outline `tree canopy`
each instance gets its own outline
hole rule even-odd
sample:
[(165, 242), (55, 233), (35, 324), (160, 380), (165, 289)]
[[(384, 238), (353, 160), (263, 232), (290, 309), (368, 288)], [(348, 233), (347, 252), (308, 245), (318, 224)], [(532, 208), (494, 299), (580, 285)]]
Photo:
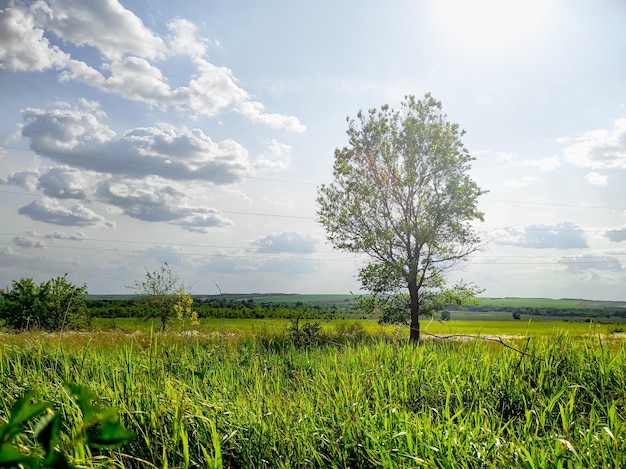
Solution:
[(67, 280), (67, 273), (66, 275), (37, 284), (30, 278), (23, 278), (17, 281), (13, 280), (11, 288), (0, 289), (0, 322), (9, 328), (18, 330), (41, 329), (51, 331), (66, 329), (82, 329), (90, 327), (90, 317), (87, 311), (85, 302), (86, 290), (86, 285), (80, 286), (75, 285)]
[[(335, 150), (334, 181), (318, 189), (318, 215), (330, 241), (337, 249), (368, 254), (371, 261), (360, 270), (359, 277), (364, 288), (376, 294), (388, 295), (408, 291), (412, 341), (419, 340), (419, 312), (431, 309), (438, 292), (454, 300), (453, 290), (446, 288), (444, 279), (447, 271), (479, 248), (481, 242), (471, 222), (484, 219), (477, 206), (478, 197), (484, 193), (469, 174), (473, 158), (462, 143), (463, 130), (456, 124), (448, 121), (440, 102), (427, 93), (421, 100), (407, 95), (397, 111), (387, 105), (366, 112), (360, 111), (355, 119), (348, 118), (348, 145)], [(464, 298), (473, 290), (466, 285), (458, 285), (459, 298)]]

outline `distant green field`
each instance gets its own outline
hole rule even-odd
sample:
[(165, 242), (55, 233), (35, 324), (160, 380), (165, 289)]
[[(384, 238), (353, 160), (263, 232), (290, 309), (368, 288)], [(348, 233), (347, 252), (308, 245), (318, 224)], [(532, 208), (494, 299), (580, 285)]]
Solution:
[(626, 302), (620, 301), (599, 301), (591, 300), (569, 299), (529, 298), (478, 298), (480, 305), (486, 306), (505, 307), (525, 307), (540, 308), (577, 309), (601, 307), (626, 308)]
[(350, 303), (354, 300), (354, 296), (349, 294), (286, 294), (284, 295), (260, 296), (257, 298), (253, 298), (256, 302), (263, 303), (269, 303), (292, 304), (298, 303), (324, 305), (343, 305)]

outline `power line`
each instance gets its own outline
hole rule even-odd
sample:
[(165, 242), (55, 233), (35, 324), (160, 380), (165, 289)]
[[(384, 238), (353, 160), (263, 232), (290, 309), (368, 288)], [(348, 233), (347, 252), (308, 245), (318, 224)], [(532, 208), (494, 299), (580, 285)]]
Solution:
[(518, 204), (524, 205), (545, 206), (556, 206), (560, 207), (581, 208), (604, 209), (619, 210), (626, 210), (626, 207), (604, 206), (595, 205), (579, 204), (552, 203), (546, 202), (517, 201), (497, 199), (491, 199), (487, 198), (481, 200), (485, 201), (501, 203)]
[[(487, 263), (490, 265), (532, 265), (536, 266), (547, 265), (585, 265), (604, 264), (609, 260), (616, 260), (620, 262), (626, 262), (626, 256), (615, 256), (608, 258), (605, 256), (587, 256), (583, 258), (568, 257), (554, 258), (554, 256), (514, 256), (499, 255), (495, 256), (473, 256), (467, 261), (459, 264), (459, 266), (472, 265), (486, 265), (486, 262), (471, 262), (480, 260), (495, 261)], [(252, 259), (286, 261), (340, 262), (351, 263), (360, 262), (356, 259), (321, 258), (309, 257), (274, 257), (259, 255), (258, 250), (256, 255), (244, 255), (232, 254), (183, 252), (177, 254), (184, 256), (236, 259)], [(99, 247), (67, 246), (56, 245), (52, 244), (38, 247), (41, 248), (66, 249), (80, 251), (113, 252), (122, 253), (151, 254), (151, 249), (142, 250)], [(498, 259), (536, 259), (541, 261), (513, 262), (502, 262)], [(0, 242), (0, 245), (10, 246), (12, 243), (4, 242)], [(293, 251), (284, 251), (286, 254)], [(318, 252), (331, 252), (329, 251), (315, 251)]]
[[(92, 155), (84, 155), (56, 150), (45, 150), (39, 153), (30, 148), (19, 147), (4, 145), (0, 145), (0, 148), (31, 152), (44, 157), (51, 158), (47, 155), (57, 155), (57, 156), (87, 160), (103, 161), (112, 164), (117, 164), (142, 167), (153, 168), (169, 169), (174, 159), (170, 159), (164, 160), (162, 164), (158, 164), (155, 162), (118, 160)], [(244, 179), (260, 180), (272, 182), (277, 182), (293, 184), (316, 186), (320, 184), (303, 181), (299, 181), (284, 179), (245, 175), (238, 175), (239, 178)], [(83, 168), (89, 170), (88, 168)]]
[[(626, 210), (626, 207), (608, 206), (585, 204), (558, 203), (548, 202), (522, 201), (485, 198), (481, 201), (522, 205), (545, 206), (565, 207), (574, 208), (606, 209), (613, 210)], [(45, 153), (73, 158), (91, 159), (116, 164), (123, 164), (135, 166), (163, 168), (168, 168), (170, 163), (158, 164), (148, 162), (115, 160), (94, 156), (88, 156), (55, 150), (46, 150), (42, 156), (47, 157)], [(245, 175), (239, 175), (240, 178), (292, 184), (306, 185), (311, 186), (318, 186), (321, 184), (305, 181), (298, 181), (287, 179)], [(35, 150), (28, 148), (5, 145), (0, 145), (1, 148), (32, 152), (38, 154)], [(107, 203), (111, 202), (105, 200), (91, 199), (92, 200)], [(0, 191), (5, 193), (22, 194), (17, 192), (4, 191)], [(44, 196), (40, 194), (24, 193), (24, 195), (29, 194), (35, 196)], [(244, 215), (249, 213), (242, 212)]]
[[(520, 231), (545, 231), (594, 232), (609, 231), (617, 233), (626, 232), (626, 230), (602, 229), (564, 228), (552, 227), (542, 228), (530, 226), (523, 228), (517, 228), (508, 226), (502, 227), (482, 227), (478, 225), (475, 227), (483, 231), (509, 230), (510, 229)], [(225, 210), (214, 208), (217, 212), (227, 214), (282, 218), (310, 220), (316, 221), (317, 217), (293, 215), (253, 212)], [(48, 197), (47, 195), (33, 192), (15, 191), (0, 189), (0, 193), (27, 196), (38, 198)], [(98, 202), (111, 205), (111, 201), (104, 199), (90, 198), (88, 199), (72, 199), (75, 200), (83, 200), (91, 202)], [(611, 207), (603, 206), (593, 206), (587, 205), (580, 208), (586, 208), (615, 209), (626, 210), (626, 208)], [(513, 204), (518, 202), (513, 201), (500, 201)], [(543, 204), (550, 205), (563, 206), (563, 204)], [(566, 205), (573, 207), (575, 205)], [(523, 204), (527, 202), (519, 202)]]
[[(316, 220), (315, 217), (300, 216), (296, 215), (276, 214), (265, 213), (224, 210), (214, 208), (217, 212), (226, 214), (243, 215), (260, 216), (282, 218), (297, 219)], [(29, 196), (37, 198), (50, 197), (44, 194), (19, 191), (12, 191), (0, 189), (0, 193), (2, 193)], [(111, 204), (111, 201), (104, 199), (91, 198), (87, 199), (72, 199), (75, 200), (80, 200), (92, 202), (98, 202), (106, 204)]]

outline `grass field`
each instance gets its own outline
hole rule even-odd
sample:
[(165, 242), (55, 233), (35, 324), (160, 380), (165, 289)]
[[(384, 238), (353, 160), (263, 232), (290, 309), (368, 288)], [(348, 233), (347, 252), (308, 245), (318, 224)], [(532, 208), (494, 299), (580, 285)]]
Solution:
[(518, 307), (541, 308), (571, 309), (606, 308), (618, 308), (616, 309), (626, 308), (626, 302), (620, 301), (603, 301), (576, 299), (558, 299), (536, 298), (478, 298), (480, 305), (500, 307)]
[[(453, 319), (449, 321), (421, 321), (422, 331), (438, 335), (457, 334), (505, 335), (526, 336), (549, 335), (563, 333), (573, 336), (592, 334), (604, 334), (625, 330), (623, 325), (608, 323), (557, 320), (545, 317), (520, 320), (513, 320), (510, 313), (452, 312), (453, 318), (458, 317), (464, 319)], [(271, 335), (283, 333), (291, 323), (286, 319), (230, 319), (206, 318), (201, 320), (197, 330), (202, 334), (225, 333), (239, 337), (261, 334)], [(373, 335), (409, 335), (406, 327), (390, 325), (380, 325), (376, 320), (344, 319), (327, 321), (313, 320), (305, 322), (320, 322), (325, 331), (332, 332), (338, 328), (354, 325)], [(146, 321), (134, 318), (119, 318), (114, 320), (110, 319), (98, 319), (93, 323), (98, 330), (119, 329), (123, 332), (160, 330), (160, 321)], [(168, 329), (180, 332), (180, 326), (173, 320)]]
[[(202, 337), (173, 332), (162, 334), (114, 331), (58, 334), (27, 333), (0, 337), (0, 416), (6, 416), (11, 402), (31, 388), (61, 411), (67, 433), (80, 426), (80, 412), (69, 401), (64, 381), (91, 386), (103, 405), (117, 407), (124, 424), (138, 435), (119, 451), (81, 454), (60, 440), (59, 445), (83, 467), (99, 466), (90, 456), (109, 456), (106, 467), (213, 467), (366, 467), (540, 467), (623, 467), (626, 462), (626, 348), (622, 340), (586, 325), (591, 335), (575, 336), (554, 331), (525, 339), (506, 339), (518, 352), (493, 342), (426, 340), (417, 348), (393, 337), (365, 334), (350, 322), (327, 333), (330, 340), (312, 348), (296, 348), (285, 334), (271, 332), (273, 321), (237, 338), (222, 334)], [(477, 321), (444, 324), (445, 332), (469, 331)], [(236, 322), (219, 326), (246, 329), (251, 321), (246, 325)], [(498, 333), (512, 332), (501, 323), (494, 326)]]

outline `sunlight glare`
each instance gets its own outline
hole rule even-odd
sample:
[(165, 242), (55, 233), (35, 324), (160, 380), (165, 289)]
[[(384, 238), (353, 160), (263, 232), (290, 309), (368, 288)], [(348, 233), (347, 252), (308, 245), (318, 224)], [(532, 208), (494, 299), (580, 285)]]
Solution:
[(447, 39), (456, 47), (461, 46), (465, 52), (481, 54), (487, 54), (501, 51), (532, 39), (534, 33), (547, 21), (553, 0), (531, 0), (521, 1), (499, 0), (439, 0), (437, 4), (437, 21)]

